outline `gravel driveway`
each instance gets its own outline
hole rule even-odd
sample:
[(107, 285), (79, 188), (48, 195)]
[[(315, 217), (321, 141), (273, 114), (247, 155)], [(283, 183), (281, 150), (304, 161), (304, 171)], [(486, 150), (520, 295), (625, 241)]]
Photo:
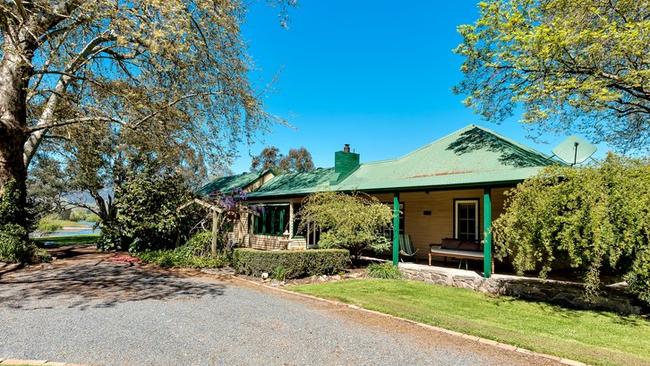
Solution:
[(419, 328), (406, 323), (258, 288), (223, 279), (174, 274), (104, 261), (108, 257), (95, 255), (57, 262), (44, 268), (19, 271), (0, 277), (0, 358), (47, 359), (57, 361), (104, 365), (400, 365), (549, 365), (551, 361), (539, 359)]

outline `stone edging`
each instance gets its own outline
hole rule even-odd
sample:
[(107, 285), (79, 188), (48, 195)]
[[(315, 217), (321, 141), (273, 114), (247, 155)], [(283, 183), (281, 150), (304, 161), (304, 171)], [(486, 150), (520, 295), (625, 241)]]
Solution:
[(496, 347), (506, 351), (517, 352), (523, 354), (552, 360), (564, 365), (575, 366), (588, 366), (588, 364), (582, 362), (542, 353), (536, 352), (526, 349), (484, 338), (450, 330), (443, 328), (426, 324), (403, 318), (367, 309), (354, 305), (332, 300), (317, 297), (271, 286), (261, 283), (236, 276), (231, 278), (268, 289), (312, 300), (328, 303), (336, 306), (345, 307), (359, 311), (368, 313), (392, 319), (409, 323), (422, 328), (462, 338), (468, 340)]
[(73, 364), (71, 363), (57, 362), (45, 360), (33, 360), (11, 359), (0, 359), (0, 366), (16, 365), (35, 366), (83, 366), (85, 365)]

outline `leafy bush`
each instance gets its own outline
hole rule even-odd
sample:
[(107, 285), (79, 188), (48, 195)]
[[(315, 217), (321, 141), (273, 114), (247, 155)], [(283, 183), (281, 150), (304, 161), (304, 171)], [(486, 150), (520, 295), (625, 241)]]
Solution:
[(61, 220), (56, 219), (55, 217), (51, 216), (48, 215), (39, 220), (37, 226), (37, 230), (44, 233), (57, 231), (62, 229), (63, 225), (62, 226)]
[(650, 279), (648, 273), (650, 266), (650, 171), (650, 163), (625, 159), (610, 154), (601, 164), (591, 167), (574, 168), (564, 167), (552, 167), (519, 185), (507, 198), (505, 213), (492, 223), (497, 254), (499, 258), (510, 257), (518, 272), (539, 270), (542, 277), (563, 261), (568, 261), (584, 278), (588, 296), (598, 293), (603, 271), (614, 273), (629, 280), (629, 290), (640, 299), (650, 303)]
[(277, 277), (281, 274), (284, 279), (301, 278), (316, 275), (328, 275), (338, 273), (344, 271), (349, 264), (350, 259), (348, 250), (340, 249), (316, 249), (300, 251), (265, 251), (246, 248), (238, 248), (234, 250), (233, 259), (233, 266), (238, 273), (255, 276), (261, 276), (263, 272), (270, 273)]
[(299, 214), (301, 218), (302, 226), (312, 223), (322, 230), (319, 246), (325, 248), (339, 248), (348, 249), (353, 256), (358, 257), (363, 250), (369, 248), (377, 252), (382, 252), (390, 249), (390, 241), (384, 234), (385, 229), (390, 227), (393, 214), (390, 207), (380, 202), (376, 198), (365, 195), (352, 195), (334, 192), (317, 193), (307, 197)]
[(115, 229), (120, 233), (113, 233), (114, 239), (126, 244), (131, 252), (172, 248), (186, 240), (189, 233), (189, 228), (186, 220), (183, 220), (186, 211), (180, 212), (176, 209), (191, 199), (192, 195), (182, 176), (170, 171), (160, 172), (144, 169), (142, 172), (131, 174), (126, 181), (116, 188), (116, 204), (118, 212)]
[(100, 220), (99, 216), (92, 212), (86, 209), (73, 209), (70, 215), (69, 219), (72, 221), (80, 221), (95, 222), (95, 223), (100, 221)]
[(0, 227), (0, 261), (5, 262), (19, 262), (23, 263), (30, 262), (35, 249), (35, 246), (26, 239), (27, 233), (23, 227), (15, 224), (5, 224)]
[(367, 269), (369, 277), (383, 279), (401, 279), (402, 275), (401, 271), (390, 263), (373, 263), (368, 265)]
[(100, 224), (101, 231), (100, 235), (96, 242), (97, 249), (104, 251), (121, 250), (127, 249), (127, 244), (125, 243), (127, 240), (124, 236), (122, 231), (117, 223), (109, 222), (105, 221)]
[(282, 266), (277, 266), (273, 271), (271, 275), (272, 277), (273, 278), (279, 281), (285, 281), (287, 278), (287, 270)]
[(0, 261), (5, 262), (16, 262), (25, 263), (37, 261), (42, 258), (46, 259), (49, 255), (38, 252), (36, 245), (29, 240), (24, 212), (20, 207), (18, 203), (20, 200), (20, 192), (14, 181), (6, 182), (0, 193)]
[(200, 256), (206, 256), (211, 254), (212, 232), (202, 231), (193, 235), (188, 241), (184, 247), (193, 255)]

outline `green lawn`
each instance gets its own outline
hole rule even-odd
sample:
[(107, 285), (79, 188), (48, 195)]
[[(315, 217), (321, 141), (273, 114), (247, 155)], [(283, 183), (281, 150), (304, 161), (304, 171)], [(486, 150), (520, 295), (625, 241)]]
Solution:
[(57, 244), (54, 246), (63, 246), (79, 244), (94, 244), (99, 237), (99, 234), (84, 234), (80, 235), (76, 235), (53, 237), (46, 237), (32, 238), (39, 245), (44, 242), (53, 242)]
[(570, 310), (542, 303), (528, 302), (507, 297), (495, 297), (465, 289), (438, 286), (414, 281), (390, 280), (350, 280), (330, 283), (291, 286), (294, 291), (357, 305), (361, 307), (444, 328), (487, 338), (533, 350), (598, 365), (650, 365), (650, 320), (637, 316), (622, 316), (607, 312)]

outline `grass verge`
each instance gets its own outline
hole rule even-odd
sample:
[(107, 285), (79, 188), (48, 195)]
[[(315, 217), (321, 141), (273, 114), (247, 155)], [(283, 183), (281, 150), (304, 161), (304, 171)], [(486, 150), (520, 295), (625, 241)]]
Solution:
[(291, 286), (293, 291), (352, 304), (368, 309), (448, 329), (499, 341), (535, 351), (577, 360), (596, 365), (650, 365), (650, 320), (637, 316), (623, 316), (608, 312), (572, 310), (542, 303), (529, 302), (508, 297), (495, 297), (465, 289), (439, 286), (414, 281), (369, 279)]
[(82, 234), (82, 235), (51, 237), (41, 237), (32, 239), (39, 247), (43, 247), (45, 242), (49, 243), (48, 247), (58, 247), (70, 245), (81, 244), (94, 244), (99, 237), (99, 234)]

